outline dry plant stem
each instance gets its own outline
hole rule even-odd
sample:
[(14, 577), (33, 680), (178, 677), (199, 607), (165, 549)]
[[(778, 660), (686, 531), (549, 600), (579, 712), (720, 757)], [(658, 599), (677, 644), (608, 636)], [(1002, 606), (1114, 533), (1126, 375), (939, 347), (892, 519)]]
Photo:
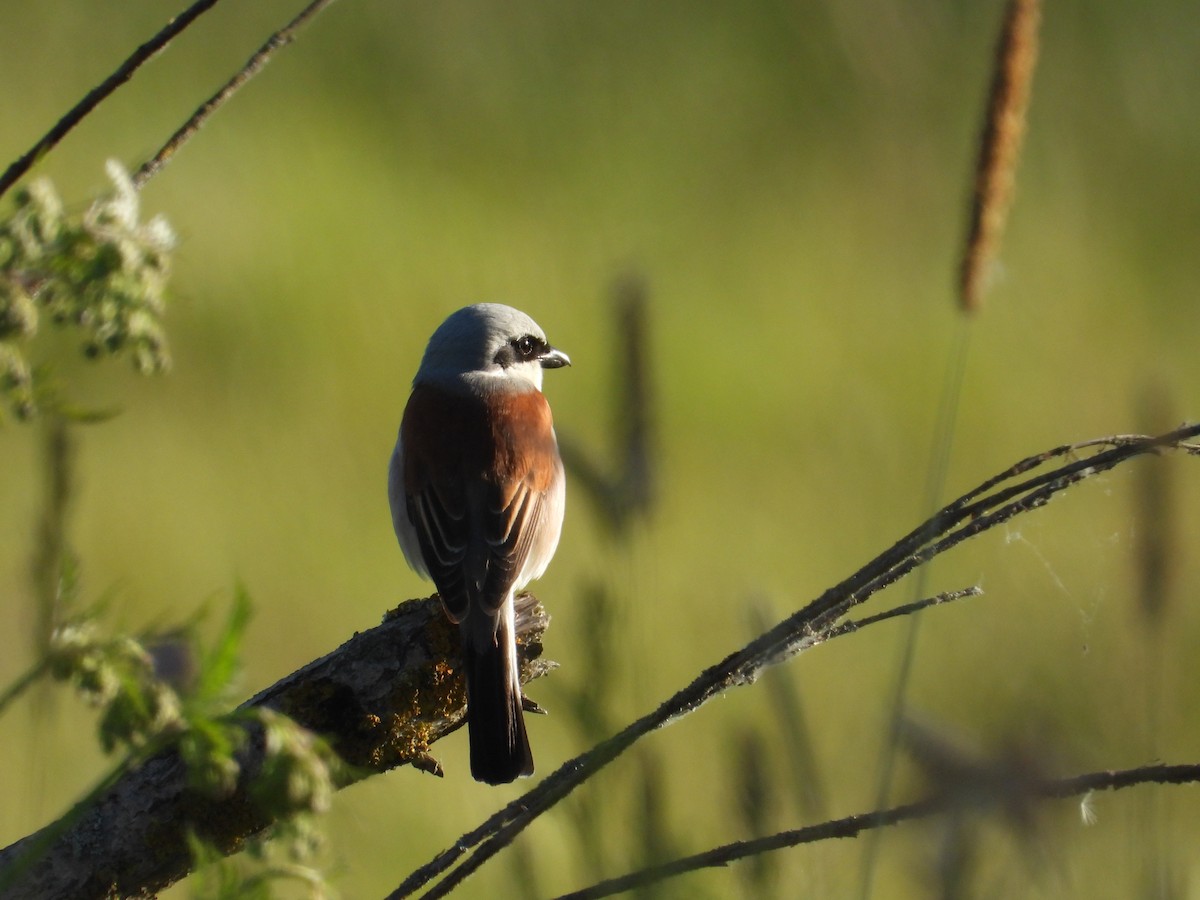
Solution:
[(277, 51), (291, 43), (299, 29), (336, 0), (314, 0), (284, 27), (274, 33), (230, 80), (193, 113), (191, 117), (175, 132), (154, 157), (144, 163), (133, 176), (133, 183), (139, 189), (163, 168), (180, 148), (195, 135), (208, 119), (242, 87), (263, 69)]
[[(944, 803), (928, 799), (874, 812), (863, 813), (757, 839), (733, 843), (605, 881), (581, 890), (559, 896), (556, 900), (598, 900), (704, 868), (723, 867), (732, 862), (771, 851), (832, 839), (854, 837), (865, 831), (936, 815), (945, 809)], [(1158, 765), (1127, 770), (1094, 772), (1075, 777), (1045, 781), (1034, 789), (1035, 796), (1045, 799), (1062, 799), (1100, 790), (1113, 790), (1144, 784), (1182, 784), (1200, 781), (1200, 765)]]
[(129, 79), (140, 66), (156, 54), (194, 22), (198, 17), (216, 5), (219, 0), (198, 0), (173, 19), (149, 40), (140, 46), (110, 75), (100, 84), (94, 88), (67, 113), (29, 150), (9, 166), (0, 178), (0, 196), (7, 192), (37, 162), (54, 147), (99, 104)]
[[(129, 771), (119, 770), (94, 792), (94, 801), (83, 804), (66, 817), (0, 851), (0, 895), (6, 900), (86, 900), (116, 896), (150, 896), (186, 875), (190, 869), (189, 831), (226, 854), (236, 852), (272, 823), (248, 791), (263, 762), (262, 728), (243, 719), (246, 741), (237, 755), (241, 773), (234, 791), (218, 796), (190, 787), (185, 766), (172, 748), (155, 754)], [(302, 725), (325, 736), (360, 779), (405, 764), (440, 773), (427, 748), (460, 726), (464, 710), (463, 684), (448, 664), (459, 643), (436, 598), (401, 604), (381, 625), (356, 635), (332, 653), (299, 669), (244, 704), (242, 708), (267, 707), (283, 712)], [(517, 622), (524, 680), (543, 674), (551, 665), (538, 659), (548, 618), (534, 599), (526, 595), (518, 599)]]
[(960, 308), (969, 315), (980, 308), (988, 271), (998, 251), (1012, 196), (1037, 52), (1037, 44), (1041, 13), (1041, 0), (1010, 0), (996, 53), (996, 59), (976, 171), (968, 236), (960, 266), (959, 297)]
[[(405, 879), (390, 898), (406, 897), (454, 867), (467, 853), (471, 855), (422, 896), (429, 898), (443, 897), (509, 842), (526, 826), (645, 735), (689, 713), (733, 687), (753, 682), (762, 668), (782, 661), (823, 639), (825, 632), (847, 611), (933, 557), (982, 532), (1046, 504), (1056, 494), (1074, 484), (1138, 456), (1174, 447), (1195, 454), (1198, 448), (1184, 442), (1200, 434), (1200, 426), (1191, 425), (1157, 437), (1120, 437), (1060, 446), (1018, 462), (950, 504), (860, 570), (736, 652), (702, 672), (691, 684), (607, 741), (567, 763)], [(1009, 483), (1052, 460), (1074, 457), (1082, 448), (1108, 447), (1084, 459), (1076, 459), (1014, 484)]]

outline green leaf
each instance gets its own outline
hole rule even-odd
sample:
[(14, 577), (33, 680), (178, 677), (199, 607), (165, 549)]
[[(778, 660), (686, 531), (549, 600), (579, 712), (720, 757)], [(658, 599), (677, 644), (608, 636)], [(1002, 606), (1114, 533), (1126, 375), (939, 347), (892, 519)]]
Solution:
[(223, 698), (240, 672), (240, 652), (243, 639), (253, 612), (252, 603), (243, 585), (238, 584), (235, 589), (233, 605), (222, 629), (208, 653), (203, 658), (193, 699), (202, 706), (218, 702)]

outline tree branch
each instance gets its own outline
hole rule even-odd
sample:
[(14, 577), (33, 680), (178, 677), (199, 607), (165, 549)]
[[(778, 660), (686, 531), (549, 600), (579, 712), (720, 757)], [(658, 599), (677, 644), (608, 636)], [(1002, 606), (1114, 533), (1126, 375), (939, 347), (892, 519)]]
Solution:
[[(250, 723), (238, 761), (241, 769), (236, 789), (227, 796), (210, 796), (188, 786), (186, 767), (174, 750), (163, 751), (118, 780), (64, 825), (58, 822), (0, 851), (0, 882), (5, 900), (83, 900), (121, 896), (149, 896), (186, 875), (192, 862), (186, 838), (189, 830), (224, 853), (235, 852), (272, 822), (250, 799), (247, 790), (263, 763), (262, 729)], [(246, 702), (241, 709), (266, 707), (282, 712), (305, 727), (326, 737), (360, 779), (406, 763), (440, 776), (440, 765), (427, 754), (429, 746), (462, 725), (465, 699), (462, 681), (455, 668), (459, 640), (436, 598), (408, 602), (389, 613), (381, 625), (356, 635), (336, 650), (293, 673)], [(531, 595), (518, 598), (517, 621), (524, 681), (544, 674), (555, 665), (540, 659), (548, 615)]]

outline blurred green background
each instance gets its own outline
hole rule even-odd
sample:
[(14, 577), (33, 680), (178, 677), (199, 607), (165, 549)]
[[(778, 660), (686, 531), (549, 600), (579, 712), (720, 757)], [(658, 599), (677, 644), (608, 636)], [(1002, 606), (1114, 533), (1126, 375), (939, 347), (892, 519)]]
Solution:
[[(615, 280), (633, 271), (648, 285), (659, 460), (658, 507), (629, 540), (613, 541), (576, 490), (557, 560), (535, 590), (555, 616), (546, 650), (563, 668), (529, 690), (552, 714), (530, 724), (541, 775), (588, 745), (569, 698), (588, 682), (589, 633), (580, 598), (603, 589), (617, 639), (613, 676), (595, 690), (613, 727), (646, 710), (752, 635), (752, 609), (781, 618), (866, 561), (919, 521), (937, 408), (959, 323), (951, 292), (1001, 3), (911, 2), (428, 3), (345, 0), (331, 8), (214, 120), (142, 194), (146, 213), (164, 212), (180, 235), (168, 325), (176, 366), (166, 378), (139, 379), (123, 364), (77, 362), (71, 340), (39, 340), (79, 403), (122, 409), (115, 421), (81, 431), (72, 533), (89, 599), (108, 597), (113, 628), (179, 621), (205, 602), (221, 611), (240, 580), (257, 604), (246, 647), (247, 696), (370, 625), (399, 600), (427, 592), (396, 548), (385, 500), (385, 468), (411, 378), (428, 335), (453, 308), (486, 298), (526, 309), (576, 364), (546, 379), (559, 430), (601, 458), (611, 450), (613, 380), (623, 361), (611, 303)], [(1200, 15), (1178, 0), (1072, 2), (1048, 4), (1018, 191), (997, 279), (973, 331), (946, 493), (955, 496), (1025, 455), (1062, 443), (1200, 416), (1200, 69), (1195, 64)], [(1182, 458), (1169, 465), (1178, 533), (1172, 603), (1159, 634), (1141, 626), (1134, 563), (1136, 492), (1144, 462), (1125, 467), (936, 562), (931, 591), (981, 583), (987, 596), (927, 616), (921, 629), (910, 699), (921, 719), (983, 749), (1024, 741), (1053, 773), (1198, 759), (1196, 612), (1200, 469)], [(463, 896), (551, 895), (640, 864), (648, 827), (674, 853), (751, 835), (738, 801), (749, 753), (765, 764), (760, 827), (782, 828), (870, 809), (904, 625), (887, 625), (813, 651), (755, 688), (739, 690), (651, 739), (520, 838), (517, 852), (469, 881)], [(1194, 791), (1147, 788), (1094, 799), (1098, 824), (1084, 827), (1074, 802), (1047, 806), (1032, 844), (995, 823), (980, 832), (975, 887), (992, 896), (1150, 896), (1156, 870), (1181, 887), (1196, 886)], [(300, 4), (265, 0), (220, 4), (120, 91), (38, 167), (78, 207), (105, 185), (105, 158), (136, 166)], [(14, 159), (181, 4), (131, 0), (119, 4), (5, 3), (0, 44), (0, 161)], [(328, 862), (343, 897), (377, 897), (520, 790), (480, 787), (467, 777), (464, 735), (433, 748), (449, 773), (442, 781), (405, 769), (342, 792), (328, 820)], [(103, 771), (90, 713), (63, 697), (6, 715), (0, 745), (0, 846), (54, 818)], [(32, 660), (31, 560), (41, 485), (39, 429), (8, 423), (0, 435), (0, 684), (15, 678)], [(679, 880), (666, 896), (845, 896), (858, 881), (862, 841), (782, 852), (756, 883), (744, 865)], [(929, 823), (889, 832), (882, 847), (876, 897), (927, 896), (944, 834)], [(800, 805), (778, 688), (794, 690), (809, 723), (823, 809)], [(1146, 422), (1147, 390), (1169, 397), (1169, 420)], [(915, 797), (920, 781), (903, 766), (896, 796)], [(904, 585), (871, 606), (909, 598)]]

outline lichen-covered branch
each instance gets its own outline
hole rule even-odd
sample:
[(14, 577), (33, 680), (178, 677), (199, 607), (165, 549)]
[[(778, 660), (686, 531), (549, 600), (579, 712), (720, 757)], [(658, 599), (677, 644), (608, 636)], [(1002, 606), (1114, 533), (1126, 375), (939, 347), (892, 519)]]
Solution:
[[(112, 897), (148, 897), (187, 874), (190, 867), (189, 832), (225, 853), (233, 853), (272, 824), (270, 814), (253, 800), (251, 788), (264, 760), (262, 720), (247, 718), (242, 726), (247, 736), (237, 757), (241, 772), (232, 791), (216, 795), (189, 786), (187, 768), (176, 751), (168, 749), (126, 774), (63, 827), (52, 825), (0, 851), (0, 881), (4, 900), (83, 900)], [(350, 767), (349, 780), (357, 780), (407, 763), (439, 775), (441, 766), (428, 754), (431, 745), (460, 726), (464, 712), (464, 689), (455, 669), (458, 638), (435, 599), (408, 601), (389, 613), (381, 625), (356, 635), (334, 651), (294, 672), (246, 702), (241, 710), (266, 708), (284, 713), (300, 725), (324, 736)], [(524, 681), (544, 674), (554, 665), (540, 659), (542, 638), (549, 617), (532, 596), (518, 598), (517, 621)]]

